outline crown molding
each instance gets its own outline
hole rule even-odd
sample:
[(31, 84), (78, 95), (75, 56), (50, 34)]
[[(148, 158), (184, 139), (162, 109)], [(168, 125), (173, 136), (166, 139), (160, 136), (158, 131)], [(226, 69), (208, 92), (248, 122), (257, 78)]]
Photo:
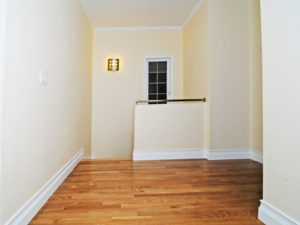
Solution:
[(87, 6), (84, 0), (80, 0), (80, 2), (85, 13), (85, 15), (90, 24), (91, 27), (94, 28), (94, 23), (93, 25), (92, 20), (89, 15), (88, 11)]
[(189, 22), (199, 9), (203, 4), (205, 1), (206, 0), (199, 0), (199, 1), (193, 10), (189, 15), (185, 21), (182, 27), (184, 28)]
[(136, 27), (132, 26), (134, 27), (98, 27), (94, 28), (95, 33), (97, 31), (131, 31), (148, 30), (181, 30), (184, 28), (181, 26), (142, 26)]
[(86, 6), (85, 0), (80, 0), (80, 2), (85, 12), (87, 18), (92, 27), (93, 27), (95, 32), (98, 31), (129, 31), (148, 30), (183, 30), (183, 29), (189, 22), (203, 4), (206, 0), (199, 0), (197, 4), (196, 4), (194, 8), (188, 16), (182, 26), (133, 26), (125, 27), (127, 26), (115, 27), (95, 27), (93, 23), (92, 24), (92, 20), (90, 17), (87, 8), (87, 4)]

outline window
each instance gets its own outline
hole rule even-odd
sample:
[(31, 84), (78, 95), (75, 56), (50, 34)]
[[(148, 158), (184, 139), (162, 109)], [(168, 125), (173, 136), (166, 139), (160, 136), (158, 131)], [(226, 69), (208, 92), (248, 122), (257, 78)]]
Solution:
[(163, 100), (172, 98), (172, 92), (171, 88), (172, 84), (171, 75), (171, 66), (172, 58), (170, 57), (158, 57), (156, 58), (146, 58), (146, 74), (145, 81), (146, 79), (145, 86), (145, 98), (148, 100)]

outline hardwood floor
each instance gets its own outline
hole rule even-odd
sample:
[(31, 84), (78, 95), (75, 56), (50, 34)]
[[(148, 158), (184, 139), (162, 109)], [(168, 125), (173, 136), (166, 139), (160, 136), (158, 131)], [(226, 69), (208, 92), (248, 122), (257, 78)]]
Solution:
[(208, 225), (212, 224), (217, 225), (246, 225), (263, 224), (257, 220), (257, 209), (259, 205), (259, 201), (262, 197), (262, 165), (250, 160), (208, 161), (209, 160), (182, 160), (134, 162), (130, 160), (83, 160), (75, 169), (29, 224), (70, 224), (74, 225), (99, 224), (142, 225), (187, 225), (198, 224)]

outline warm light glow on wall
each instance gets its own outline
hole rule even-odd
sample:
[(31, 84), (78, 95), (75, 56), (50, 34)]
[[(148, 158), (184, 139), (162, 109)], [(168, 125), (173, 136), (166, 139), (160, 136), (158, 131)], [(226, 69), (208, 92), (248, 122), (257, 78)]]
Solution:
[(119, 59), (117, 58), (109, 58), (108, 61), (108, 71), (119, 71)]

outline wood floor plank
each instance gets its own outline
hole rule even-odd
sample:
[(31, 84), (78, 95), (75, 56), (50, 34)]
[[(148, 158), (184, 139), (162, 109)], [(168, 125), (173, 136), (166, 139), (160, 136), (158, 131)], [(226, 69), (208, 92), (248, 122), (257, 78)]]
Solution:
[(112, 159), (106, 160), (84, 159), (79, 164), (53, 195), (30, 223), (43, 225), (56, 224), (89, 225), (93, 224), (118, 225), (160, 225), (164, 224), (185, 225), (249, 225), (262, 224), (257, 218), (257, 209), (259, 205), (259, 201), (262, 197), (262, 165), (250, 160), (227, 160), (223, 161), (191, 160), (150, 161), (134, 162), (129, 159)]

